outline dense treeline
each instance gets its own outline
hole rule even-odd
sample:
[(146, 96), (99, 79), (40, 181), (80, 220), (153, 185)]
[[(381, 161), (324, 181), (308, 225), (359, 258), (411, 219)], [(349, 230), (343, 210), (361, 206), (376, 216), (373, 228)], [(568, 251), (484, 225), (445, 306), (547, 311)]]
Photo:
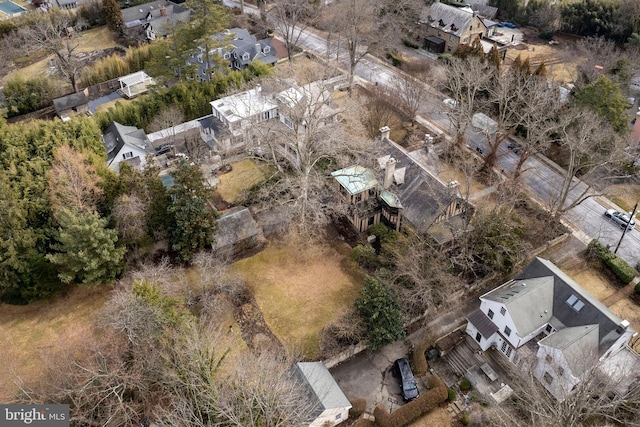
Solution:
[(211, 194), (204, 186), (202, 173), (198, 167), (184, 163), (173, 170), (174, 185), (168, 190), (163, 184), (157, 169), (149, 168), (142, 172), (123, 166), (119, 176), (106, 167), (102, 135), (96, 123), (88, 118), (78, 118), (66, 123), (37, 121), (32, 123), (10, 125), (0, 121), (0, 299), (14, 303), (24, 303), (48, 297), (69, 283), (88, 284), (108, 282), (118, 277), (126, 261), (132, 261), (157, 241), (166, 240), (169, 245), (169, 254), (178, 263), (189, 263), (193, 254), (211, 246), (216, 228), (217, 213), (210, 204)]
[(491, 4), (499, 8), (501, 19), (510, 19), (522, 25), (533, 25), (537, 27), (544, 33), (551, 33), (559, 30), (587, 37), (604, 37), (621, 44), (626, 43), (635, 38), (640, 31), (640, 4), (635, 0), (583, 0), (553, 4), (548, 0), (532, 0), (528, 2), (505, 0), (493, 0)]
[(163, 109), (169, 106), (178, 106), (187, 121), (211, 114), (211, 108), (209, 102), (217, 98), (232, 88), (238, 88), (254, 78), (268, 74), (271, 68), (261, 63), (254, 63), (242, 71), (231, 71), (227, 74), (216, 75), (210, 82), (181, 82), (168, 89), (160, 89), (147, 96), (139, 98), (136, 102), (124, 104), (118, 103), (106, 112), (97, 113), (94, 117), (100, 128), (104, 130), (111, 122), (116, 121), (123, 124), (146, 129), (156, 115)]

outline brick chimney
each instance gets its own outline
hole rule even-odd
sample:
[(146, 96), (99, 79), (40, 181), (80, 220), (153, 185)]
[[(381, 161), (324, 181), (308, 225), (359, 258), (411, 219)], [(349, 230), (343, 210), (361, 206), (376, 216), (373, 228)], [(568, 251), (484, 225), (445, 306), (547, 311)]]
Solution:
[(394, 175), (396, 168), (396, 161), (395, 159), (391, 157), (387, 162), (385, 166), (384, 188), (388, 190), (393, 183), (394, 179)]

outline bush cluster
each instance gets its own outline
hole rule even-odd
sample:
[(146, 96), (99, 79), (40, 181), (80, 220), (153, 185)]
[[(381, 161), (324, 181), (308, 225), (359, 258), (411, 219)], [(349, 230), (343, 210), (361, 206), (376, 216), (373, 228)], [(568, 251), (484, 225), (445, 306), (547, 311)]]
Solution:
[(358, 418), (365, 412), (366, 408), (366, 399), (361, 398), (358, 398), (350, 400), (350, 402), (352, 406), (350, 410), (349, 411), (349, 418)]
[(412, 355), (412, 361), (413, 371), (415, 376), (419, 377), (423, 376), (427, 373), (429, 368), (428, 363), (426, 359), (425, 354), (429, 346), (429, 342), (425, 340), (414, 347)]
[(612, 270), (612, 272), (625, 284), (627, 284), (633, 280), (639, 273), (625, 261), (611, 251), (594, 238), (589, 245), (589, 251), (593, 254)]
[(415, 400), (399, 408), (390, 414), (380, 405), (376, 406), (374, 413), (376, 424), (382, 427), (402, 427), (412, 422), (424, 414), (430, 411), (448, 398), (448, 391), (446, 385), (439, 377), (434, 375), (430, 382), (430, 389)]

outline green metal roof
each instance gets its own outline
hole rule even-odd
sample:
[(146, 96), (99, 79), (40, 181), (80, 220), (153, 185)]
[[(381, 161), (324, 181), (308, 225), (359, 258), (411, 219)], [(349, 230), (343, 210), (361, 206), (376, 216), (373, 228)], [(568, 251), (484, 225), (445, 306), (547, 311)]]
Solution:
[(402, 205), (398, 197), (395, 193), (392, 192), (387, 190), (383, 190), (380, 196), (382, 200), (384, 200), (389, 207), (401, 209)]
[(379, 184), (373, 173), (369, 169), (357, 165), (332, 172), (332, 176), (352, 195), (360, 193), (370, 188), (374, 188)]

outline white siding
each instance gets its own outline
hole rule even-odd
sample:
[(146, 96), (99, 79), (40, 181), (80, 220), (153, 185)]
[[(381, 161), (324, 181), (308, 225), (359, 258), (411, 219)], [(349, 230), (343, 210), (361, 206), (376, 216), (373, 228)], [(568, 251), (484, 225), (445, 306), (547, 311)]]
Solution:
[(319, 427), (334, 426), (346, 420), (348, 417), (349, 408), (343, 408), (337, 408), (325, 409), (308, 427)]
[[(543, 345), (540, 345), (537, 355), (537, 364), (534, 370), (534, 375), (547, 390), (559, 400), (564, 399), (571, 392), (574, 385), (580, 382), (580, 379), (574, 376), (562, 351), (556, 348)], [(546, 360), (548, 355), (551, 361)]]

